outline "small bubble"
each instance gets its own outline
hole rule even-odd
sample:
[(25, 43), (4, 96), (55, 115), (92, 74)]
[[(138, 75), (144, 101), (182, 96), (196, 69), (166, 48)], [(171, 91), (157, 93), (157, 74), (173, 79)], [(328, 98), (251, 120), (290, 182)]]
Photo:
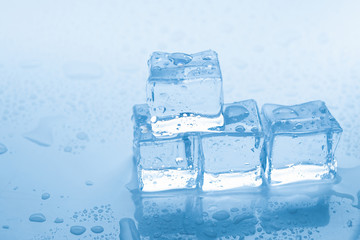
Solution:
[(88, 140), (88, 135), (84, 132), (80, 132), (78, 133), (77, 133), (76, 137), (80, 140)]
[(347, 222), (347, 226), (349, 227), (353, 227), (351, 226), (353, 225), (351, 220), (348, 220)]
[(65, 221), (61, 218), (57, 217), (54, 221), (54, 223), (62, 223)]
[(50, 194), (48, 193), (43, 193), (41, 197), (43, 199), (41, 200), (46, 200), (50, 198)]
[(64, 149), (64, 152), (72, 152), (72, 147), (68, 146), (67, 145)]

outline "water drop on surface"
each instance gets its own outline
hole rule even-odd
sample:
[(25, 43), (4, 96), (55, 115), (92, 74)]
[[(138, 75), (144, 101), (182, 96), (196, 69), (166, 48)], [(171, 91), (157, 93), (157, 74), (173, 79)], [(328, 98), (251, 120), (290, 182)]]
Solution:
[(7, 225), (3, 225), (2, 228), (5, 229), (9, 229), (9, 226)]
[(280, 107), (273, 110), (273, 114), (276, 115), (274, 116), (282, 119), (289, 119), (296, 118), (300, 115), (293, 109), (288, 107)]
[(90, 180), (88, 180), (84, 183), (88, 186), (92, 186), (94, 183)]
[(59, 218), (57, 217), (54, 221), (54, 223), (62, 223), (65, 221), (61, 218)]
[(95, 226), (91, 228), (91, 230), (93, 233), (97, 233), (98, 234), (103, 232), (104, 230), (105, 229), (101, 226)]
[(70, 232), (75, 235), (82, 235), (86, 230), (86, 228), (82, 226), (73, 226), (70, 228)]
[(77, 133), (76, 137), (80, 140), (88, 140), (88, 135), (84, 132), (80, 132), (78, 133)]
[(32, 214), (29, 218), (29, 221), (34, 222), (44, 222), (46, 221), (46, 217), (41, 213), (34, 213), (36, 214)]
[(64, 148), (64, 152), (72, 152), (72, 147), (68, 146)]
[(0, 143), (0, 154), (3, 154), (7, 152), (8, 150), (4, 144)]
[(168, 57), (170, 61), (174, 63), (174, 65), (181, 65), (179, 66), (187, 64), (192, 61), (192, 56), (187, 54), (181, 53), (173, 53), (168, 56), (170, 57)]
[(43, 199), (41, 200), (46, 200), (50, 198), (50, 194), (48, 193), (43, 193), (41, 197)]

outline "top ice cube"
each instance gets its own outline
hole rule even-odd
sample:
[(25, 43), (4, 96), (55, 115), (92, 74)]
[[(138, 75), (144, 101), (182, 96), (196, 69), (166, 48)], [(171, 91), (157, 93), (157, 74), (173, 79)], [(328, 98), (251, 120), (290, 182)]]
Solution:
[(148, 62), (150, 73), (147, 83), (147, 102), (150, 108), (150, 113), (152, 117), (152, 128), (155, 135), (169, 135), (191, 131), (206, 131), (212, 128), (223, 126), (224, 121), (222, 115), (223, 100), (222, 79), (217, 53), (211, 50), (206, 51), (194, 54), (176, 53), (154, 52)]

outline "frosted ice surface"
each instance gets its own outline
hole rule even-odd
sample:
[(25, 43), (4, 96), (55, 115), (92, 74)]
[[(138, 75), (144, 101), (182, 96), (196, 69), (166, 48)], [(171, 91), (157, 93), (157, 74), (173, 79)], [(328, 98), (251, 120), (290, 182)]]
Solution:
[(254, 187), (262, 185), (260, 161), (260, 156), (264, 138), (257, 105), (254, 100), (248, 100), (229, 104), (225, 104), (224, 111), (225, 126), (217, 131), (210, 133), (205, 133), (201, 135), (202, 148), (204, 159), (203, 167), (204, 171), (203, 176), (203, 185), (202, 187), (204, 191), (218, 190), (222, 190), (241, 187)]
[(135, 105), (133, 109), (134, 131), (134, 151), (137, 164), (138, 178), (141, 191), (159, 191), (175, 189), (182, 189), (195, 188), (197, 180), (198, 174), (199, 143), (198, 136), (190, 134), (185, 135), (181, 134), (175, 135), (168, 138), (159, 138), (153, 135), (151, 128), (149, 110), (147, 104)]
[(206, 51), (194, 54), (176, 53), (154, 52), (148, 62), (150, 70), (150, 75), (147, 82), (147, 102), (150, 108), (150, 113), (152, 117), (152, 126), (155, 135), (169, 135), (177, 133), (193, 131), (205, 131), (211, 128), (223, 125), (222, 109), (223, 103), (223, 99), (222, 78), (217, 53), (211, 50)]
[(334, 158), (334, 153), (342, 132), (340, 125), (330, 113), (324, 102), (320, 101), (313, 101), (302, 104), (291, 106), (284, 106), (272, 104), (265, 104), (262, 109), (263, 122), (267, 140), (265, 149), (267, 153), (266, 175), (269, 182), (273, 185), (278, 185), (301, 181), (312, 180), (321, 180), (332, 179), (336, 172), (336, 162)]

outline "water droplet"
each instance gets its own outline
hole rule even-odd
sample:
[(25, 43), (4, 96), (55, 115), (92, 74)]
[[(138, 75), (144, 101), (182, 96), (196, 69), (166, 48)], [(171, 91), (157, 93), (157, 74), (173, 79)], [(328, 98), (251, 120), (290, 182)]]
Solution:
[(280, 107), (273, 110), (273, 114), (278, 118), (285, 119), (297, 118), (299, 115), (296, 111), (291, 108), (287, 107)]
[(5, 229), (9, 229), (9, 226), (7, 225), (3, 225), (2, 228)]
[(230, 215), (227, 211), (223, 210), (219, 210), (221, 211), (215, 212), (212, 216), (212, 218), (217, 219), (215, 220), (222, 221), (227, 219), (231, 216)]
[(41, 200), (46, 200), (50, 198), (50, 194), (48, 193), (43, 193), (41, 197), (43, 199)]
[(29, 221), (34, 222), (44, 222), (46, 221), (46, 217), (41, 213), (34, 213), (36, 214), (32, 214), (29, 218)]
[(347, 226), (350, 227), (354, 226), (353, 225), (352, 220), (348, 220), (347, 222)]
[(103, 232), (104, 230), (105, 229), (101, 226), (95, 226), (91, 228), (91, 230), (93, 233), (97, 233), (98, 234)]
[(64, 149), (64, 152), (72, 152), (72, 147), (68, 146), (67, 145)]
[(300, 129), (304, 126), (300, 123), (297, 123), (295, 126), (296, 129)]
[(7, 152), (8, 150), (4, 144), (0, 143), (0, 154), (3, 154)]
[(76, 137), (80, 140), (88, 140), (88, 135), (84, 132), (80, 132), (78, 133), (77, 133)]
[(70, 232), (75, 235), (82, 235), (86, 230), (86, 228), (82, 226), (73, 226), (70, 228)]
[(84, 183), (88, 186), (92, 186), (94, 183), (90, 180), (88, 180)]
[(225, 109), (225, 114), (224, 112), (225, 118), (225, 122), (228, 124), (235, 123), (241, 121), (249, 116), (249, 112), (245, 107), (239, 106), (230, 106)]
[(235, 131), (238, 132), (245, 132), (245, 127), (241, 125), (239, 125), (235, 127)]
[(168, 56), (170, 57), (168, 57), (171, 62), (173, 62), (174, 65), (184, 65), (190, 62), (191, 62), (192, 58), (192, 56), (187, 54), (181, 53), (173, 53)]
[(88, 79), (97, 79), (102, 77), (104, 72), (103, 68), (99, 65), (95, 63), (83, 62), (72, 62), (64, 65), (63, 68), (64, 73), (68, 78), (81, 80)]
[(61, 218), (57, 217), (54, 221), (54, 223), (62, 223), (65, 221)]

